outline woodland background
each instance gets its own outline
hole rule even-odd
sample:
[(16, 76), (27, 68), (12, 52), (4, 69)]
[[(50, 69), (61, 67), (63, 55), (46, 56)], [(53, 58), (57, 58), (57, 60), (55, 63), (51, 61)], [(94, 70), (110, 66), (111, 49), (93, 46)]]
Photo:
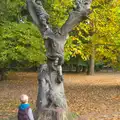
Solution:
[[(63, 70), (65, 73), (65, 90), (70, 110), (77, 115), (86, 115), (89, 119), (91, 115), (93, 119), (96, 115), (98, 116), (97, 120), (101, 119), (106, 120), (119, 120), (120, 116), (120, 78), (119, 72), (120, 68), (120, 4), (120, 0), (93, 0), (91, 8), (92, 12), (87, 20), (83, 22), (76, 26), (70, 34), (65, 46), (65, 62), (63, 66)], [(32, 20), (28, 13), (25, 0), (0, 0), (0, 81), (0, 120), (6, 120), (13, 119), (17, 112), (17, 108), (19, 104), (19, 100), (18, 99), (20, 94), (25, 93), (30, 96), (30, 102), (33, 109), (35, 108), (36, 97), (37, 93), (37, 74), (36, 72), (39, 65), (46, 62), (44, 43), (42, 38), (38, 29), (32, 22)], [(74, 0), (44, 0), (43, 5), (46, 10), (50, 15), (49, 23), (54, 27), (52, 28), (57, 29), (62, 26), (67, 18), (69, 13), (74, 6)], [(93, 76), (87, 76), (86, 73)], [(107, 71), (108, 73), (104, 73)], [(72, 72), (71, 74), (68, 72)]]
[[(120, 59), (119, 55), (120, 53), (120, 0), (93, 0), (91, 8), (92, 12), (87, 20), (83, 22), (76, 26), (70, 34), (65, 46), (65, 65), (69, 71), (73, 66), (77, 72), (86, 72), (89, 74), (94, 74), (94, 71), (98, 71), (105, 67), (111, 68), (114, 70), (120, 70), (120, 63), (119, 65)], [(0, 79), (4, 79), (4, 76), (7, 71), (13, 70), (17, 71), (30, 70), (36, 70), (38, 66), (46, 61), (44, 43), (41, 36), (39, 31), (32, 22), (32, 20), (28, 13), (25, 0), (1, 0), (0, 7)], [(57, 29), (62, 26), (67, 18), (69, 13), (74, 6), (74, 0), (66, 0), (68, 1), (60, 0), (48, 0), (43, 2), (44, 7), (50, 16), (49, 23), (54, 27), (52, 28)]]

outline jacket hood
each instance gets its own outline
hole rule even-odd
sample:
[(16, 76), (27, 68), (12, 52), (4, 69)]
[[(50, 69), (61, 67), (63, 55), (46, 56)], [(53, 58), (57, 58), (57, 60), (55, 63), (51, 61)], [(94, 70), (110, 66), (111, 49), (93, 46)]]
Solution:
[(24, 110), (30, 107), (30, 104), (21, 104), (19, 107), (20, 110)]

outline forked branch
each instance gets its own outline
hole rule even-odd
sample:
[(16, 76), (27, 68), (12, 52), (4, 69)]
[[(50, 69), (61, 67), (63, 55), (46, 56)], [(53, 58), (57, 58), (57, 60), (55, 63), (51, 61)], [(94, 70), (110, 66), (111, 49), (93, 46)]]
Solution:
[[(92, 0), (76, 0), (76, 5), (72, 12), (69, 13), (69, 16), (67, 20), (63, 26), (61, 27), (60, 32), (61, 35), (65, 35), (66, 36), (73, 28), (75, 26), (88, 17), (88, 16), (90, 12), (90, 7)], [(41, 0), (27, 0), (27, 3), (28, 9), (30, 13), (30, 15), (31, 15), (34, 22), (38, 27), (39, 29), (40, 27), (40, 30), (43, 36), (45, 36), (45, 33), (48, 32), (53, 33), (52, 28), (49, 27), (48, 19), (49, 17), (48, 13), (47, 13), (43, 7)]]

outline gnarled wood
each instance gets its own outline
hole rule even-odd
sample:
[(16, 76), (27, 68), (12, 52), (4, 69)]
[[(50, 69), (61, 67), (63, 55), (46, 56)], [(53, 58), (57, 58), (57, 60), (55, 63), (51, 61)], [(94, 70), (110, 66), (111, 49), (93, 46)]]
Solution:
[[(64, 25), (61, 27), (59, 31), (55, 33), (48, 23), (49, 16), (45, 10), (44, 9), (40, 0), (27, 0), (27, 4), (28, 10), (33, 19), (34, 22), (38, 27), (44, 39), (46, 49), (47, 63), (47, 64), (41, 66), (39, 71), (38, 80), (39, 81), (38, 90), (37, 104), (36, 107), (37, 107), (36, 114), (37, 117), (36, 120), (46, 120), (46, 116), (48, 117), (49, 114), (49, 120), (58, 120), (56, 111), (47, 111), (44, 109), (57, 109), (57, 108), (65, 110), (66, 108), (67, 110), (67, 105), (65, 96), (64, 91), (63, 80), (62, 69), (62, 65), (64, 61), (64, 47), (68, 33), (72, 30), (72, 28), (87, 18), (89, 13), (90, 13), (90, 8), (91, 0), (76, 0), (76, 6), (71, 13), (70, 13), (68, 18)], [(59, 120), (62, 120), (62, 118), (59, 118)]]

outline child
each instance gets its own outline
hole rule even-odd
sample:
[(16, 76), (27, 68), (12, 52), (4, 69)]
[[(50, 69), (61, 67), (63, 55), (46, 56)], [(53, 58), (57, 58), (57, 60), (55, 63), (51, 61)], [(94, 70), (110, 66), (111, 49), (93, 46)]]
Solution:
[(34, 120), (32, 110), (30, 107), (30, 105), (28, 103), (28, 96), (24, 94), (20, 96), (20, 99), (21, 103), (18, 109), (18, 120)]

